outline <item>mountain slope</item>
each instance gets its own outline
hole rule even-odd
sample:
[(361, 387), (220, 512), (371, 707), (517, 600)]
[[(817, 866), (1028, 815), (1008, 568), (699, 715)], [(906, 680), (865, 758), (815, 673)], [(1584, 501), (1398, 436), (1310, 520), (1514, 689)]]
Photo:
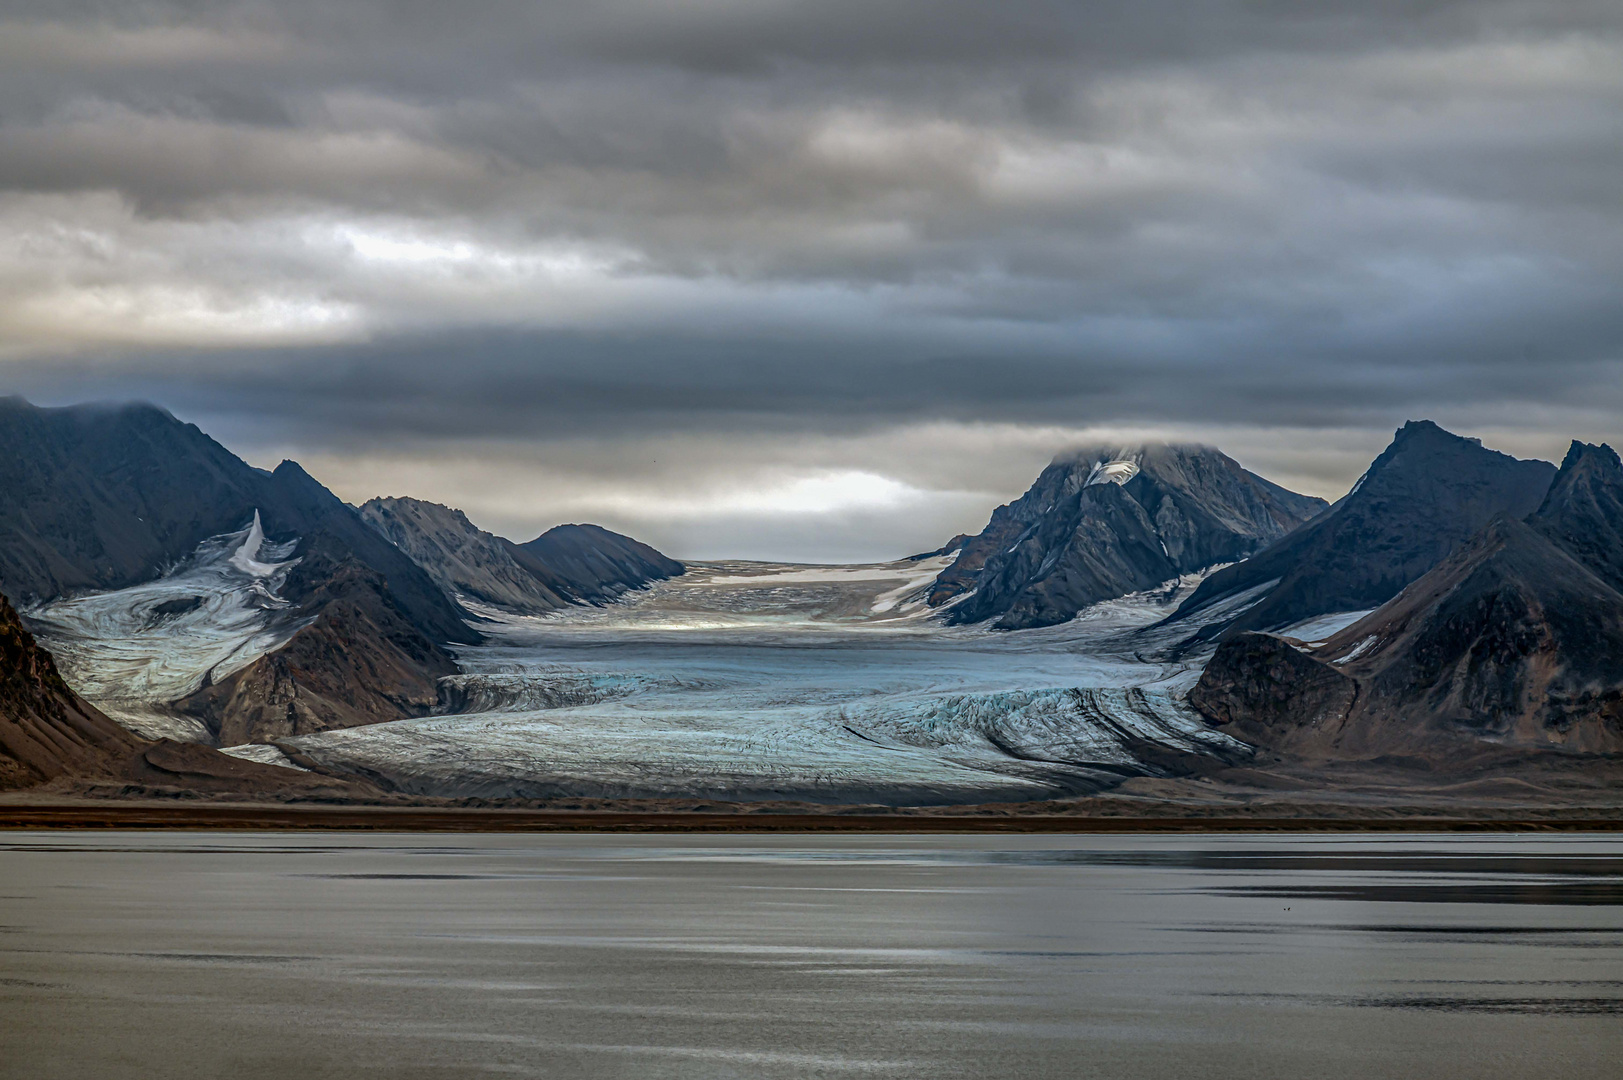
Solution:
[(1243, 558), (1325, 508), (1324, 500), (1294, 494), (1247, 471), (1222, 453), (1207, 447), (1154, 444), (1136, 447), (1092, 447), (1054, 461), (1021, 499), (995, 510), (985, 531), (965, 541), (955, 562), (939, 576), (929, 600), (936, 607), (974, 590), (953, 608), (948, 620), (963, 624), (998, 618), (997, 627), (1007, 629), (1048, 625), (1069, 619), (1089, 604), (1153, 587), (1182, 574)]
[(1557, 470), (1546, 461), (1522, 461), (1482, 447), (1477, 440), (1454, 436), (1428, 421), (1406, 423), (1350, 493), (1323, 514), (1249, 558), (1210, 576), (1168, 621), (1172, 623), (1250, 589), (1265, 589), (1262, 599), (1231, 621), (1209, 623), (1201, 632), (1202, 638), (1246, 630), (1276, 629), (1320, 615), (1373, 608), (1390, 599), (1499, 514), (1520, 518), (1538, 508)]
[(1623, 594), (1612, 581), (1623, 522), (1623, 471), (1610, 448), (1574, 444), (1542, 507), (1525, 522), (1502, 516), (1379, 609), (1315, 648), (1302, 648), (1272, 636), (1244, 632), (1221, 646), (1190, 696), (1192, 705), (1242, 738), (1315, 759), (1402, 755), (1440, 767), (1460, 767), (1474, 755), (1528, 750), (1615, 754), (1623, 751)]
[(62, 680), (49, 653), (37, 645), (5, 598), (0, 596), (0, 789), (29, 786), (64, 775), (113, 776), (124, 762), (140, 750), (145, 743), (79, 699)]
[(177, 701), (176, 709), (203, 722), (218, 744), (227, 746), (427, 715), (438, 702), (438, 679), (458, 672), (454, 658), (415, 626), (387, 588), (383, 578), (328, 535), (320, 534), (301, 547), (301, 560), (289, 571), (283, 595), (296, 606), (283, 618), (305, 624), (279, 649)]
[(526, 563), (532, 561), (511, 542), (475, 527), (460, 510), (414, 499), (378, 497), (359, 507), (362, 518), (417, 563), (446, 591), (525, 613), (542, 613), (563, 608), (569, 601), (553, 590)]
[(81, 406), (52, 409), (36, 407), (19, 398), (0, 399), (0, 591), (23, 603), (89, 590), (117, 589), (150, 580), (191, 556), (203, 540), (241, 528), (259, 512), (267, 535), (276, 539), (327, 533), (387, 580), (390, 593), (424, 633), (437, 640), (471, 643), (477, 639), (458, 611), (421, 569), (362, 522), (357, 514), (289, 460), (270, 473), (249, 466), (196, 428), (151, 405)]

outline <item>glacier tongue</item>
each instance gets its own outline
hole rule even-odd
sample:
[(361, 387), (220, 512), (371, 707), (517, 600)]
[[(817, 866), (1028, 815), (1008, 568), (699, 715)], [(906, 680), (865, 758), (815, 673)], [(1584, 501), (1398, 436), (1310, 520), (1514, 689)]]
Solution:
[(209, 734), (198, 721), (174, 714), (164, 706), (200, 688), (205, 680), (225, 677), (284, 644), (305, 623), (289, 617), (279, 591), (296, 559), (290, 559), (297, 542), (267, 543), (257, 511), (246, 529), (205, 539), (186, 563), (157, 580), (119, 590), (90, 593), (49, 602), (24, 613), (30, 628), (56, 657), (64, 677), (80, 694), (110, 716), (144, 736), (209, 741)]
[(1069, 624), (1012, 633), (952, 627), (888, 601), (910, 595), (921, 572), (914, 563), (844, 569), (713, 563), (602, 608), (523, 618), (487, 611), (495, 626), (490, 644), (458, 653), (465, 672), (442, 683), (448, 715), (305, 736), (283, 742), (325, 769), (360, 772), (411, 793), (462, 797), (664, 797), (904, 803), (1020, 800), (1097, 791), (1179, 755), (1239, 757), (1250, 748), (1210, 728), (1182, 702), (1203, 658), (1158, 660), (1166, 645), (1148, 628), (1199, 583), (1195, 574), (1155, 591), (1097, 605)]

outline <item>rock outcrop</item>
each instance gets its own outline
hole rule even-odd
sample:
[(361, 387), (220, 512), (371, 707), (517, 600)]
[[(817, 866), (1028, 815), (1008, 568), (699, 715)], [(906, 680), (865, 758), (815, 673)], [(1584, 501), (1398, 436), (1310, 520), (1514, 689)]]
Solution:
[(1349, 494), (1324, 513), (1240, 563), (1211, 574), (1169, 620), (1174, 623), (1251, 590), (1261, 590), (1261, 598), (1232, 619), (1208, 622), (1198, 634), (1204, 640), (1248, 630), (1273, 630), (1329, 613), (1363, 611), (1385, 603), (1498, 515), (1521, 518), (1538, 508), (1557, 470), (1549, 462), (1520, 460), (1482, 447), (1478, 440), (1458, 437), (1427, 421), (1406, 423)]
[(1435, 768), (1460, 768), (1485, 755), (1513, 753), (1617, 754), (1623, 751), (1623, 582), (1618, 571), (1623, 538), (1623, 468), (1609, 447), (1574, 444), (1540, 508), (1524, 522), (1502, 515), (1378, 610), (1315, 647), (1258, 633), (1238, 633), (1221, 644), (1190, 696), (1191, 704), (1228, 731), (1261, 745), (1312, 759), (1404, 758)]
[(1151, 588), (1186, 573), (1244, 558), (1325, 509), (1324, 500), (1292, 493), (1251, 473), (1212, 447), (1155, 445), (1087, 449), (1056, 459), (1021, 499), (995, 510), (985, 531), (964, 541), (956, 561), (938, 577), (928, 601), (936, 607), (969, 593), (952, 608), (949, 619), (957, 624), (997, 619), (996, 627), (1009, 630), (1065, 622), (1089, 604)]
[(1210, 660), (1189, 697), (1190, 704), (1227, 733), (1246, 742), (1277, 749), (1301, 751), (1306, 744), (1336, 735), (1357, 698), (1357, 683), (1330, 664), (1318, 660), (1277, 636), (1243, 632), (1224, 644)]

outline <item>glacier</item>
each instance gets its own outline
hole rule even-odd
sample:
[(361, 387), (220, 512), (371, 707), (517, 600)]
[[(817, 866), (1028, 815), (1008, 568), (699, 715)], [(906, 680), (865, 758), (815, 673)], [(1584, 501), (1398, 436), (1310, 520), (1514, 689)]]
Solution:
[(257, 511), (244, 529), (203, 540), (188, 560), (155, 580), (123, 589), (80, 594), (27, 609), (22, 614), (31, 631), (54, 654), (64, 679), (82, 696), (124, 726), (146, 737), (208, 742), (211, 735), (200, 722), (169, 709), (169, 704), (281, 647), (306, 623), (292, 616), (291, 605), (278, 594), (297, 559), (290, 558), (299, 541), (268, 543)]
[[(440, 681), (440, 708), (431, 716), (221, 749), (249, 761), (359, 776), (399, 793), (447, 798), (648, 798), (906, 804), (1017, 801), (1096, 793), (1129, 778), (1248, 757), (1251, 748), (1206, 724), (1184, 701), (1209, 651), (1187, 652), (1196, 624), (1157, 626), (1203, 579), (1193, 573), (1146, 592), (1096, 604), (1063, 625), (1015, 631), (949, 626), (925, 598), (953, 554), (881, 564), (817, 566), (730, 561), (691, 564), (688, 573), (599, 605), (526, 616), (462, 599), (487, 641), (455, 650), (461, 673)], [(297, 542), (269, 543), (256, 516), (239, 531), (206, 539), (186, 563), (141, 586), (56, 600), (26, 612), (30, 625), (59, 659), (65, 679), (102, 710), (142, 735), (209, 741), (209, 731), (170, 704), (280, 647), (304, 624), (282, 593)], [(1252, 589), (1202, 613), (1202, 619), (1224, 619), (1262, 594)]]
[(298, 762), (330, 772), (355, 774), (414, 795), (466, 798), (664, 798), (902, 804), (1028, 800), (1097, 792), (1133, 776), (1159, 773), (1168, 757), (1243, 759), (1251, 748), (1210, 727), (1183, 702), (1205, 656), (1174, 657), (1190, 625), (1169, 636), (1155, 627), (1200, 581), (1192, 574), (1152, 591), (1096, 605), (1062, 626), (1012, 632), (946, 625), (923, 602), (930, 583), (952, 556), (932, 559), (852, 567), (818, 567), (732, 562), (691, 564), (688, 574), (628, 595), (615, 604), (530, 617), (478, 608), (489, 643), (457, 650), (463, 673), (443, 681), (444, 715), (278, 740), (277, 746)]

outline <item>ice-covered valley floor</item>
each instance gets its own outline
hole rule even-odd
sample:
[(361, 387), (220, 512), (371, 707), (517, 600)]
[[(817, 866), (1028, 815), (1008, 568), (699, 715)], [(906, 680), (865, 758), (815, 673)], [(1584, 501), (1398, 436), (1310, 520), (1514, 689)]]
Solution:
[(1098, 605), (1062, 627), (1011, 632), (945, 627), (923, 604), (923, 593), (948, 559), (848, 567), (708, 563), (603, 608), (580, 608), (546, 617), (519, 617), (484, 609), (489, 644), (458, 650), (463, 672), (446, 688), (456, 713), (284, 740), (297, 757), (324, 769), (365, 774), (415, 794), (460, 797), (679, 797), (901, 803), (1027, 799), (1092, 791), (1157, 767), (1153, 760), (1180, 753), (1243, 757), (1249, 748), (1210, 728), (1182, 702), (1205, 657), (1158, 660), (1190, 627), (1169, 634), (1152, 629), (1199, 581), (1192, 575), (1160, 590)]

